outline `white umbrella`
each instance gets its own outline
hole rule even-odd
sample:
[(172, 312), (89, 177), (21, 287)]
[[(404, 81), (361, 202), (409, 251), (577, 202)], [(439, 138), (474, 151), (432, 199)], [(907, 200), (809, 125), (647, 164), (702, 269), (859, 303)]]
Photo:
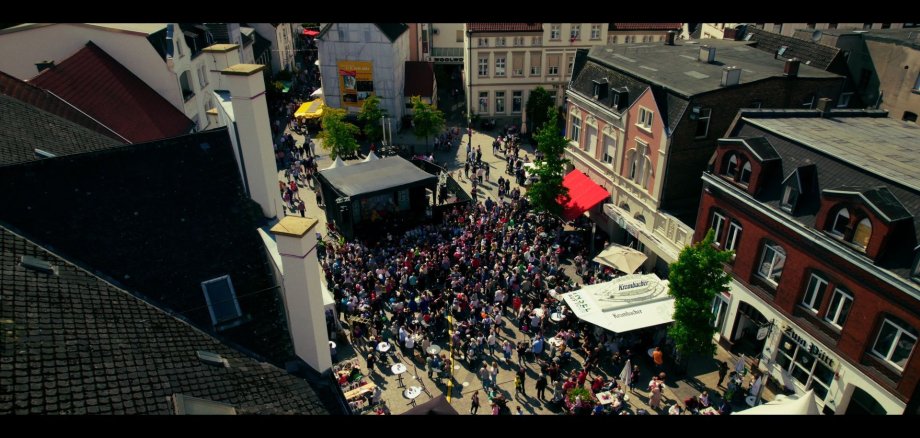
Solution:
[(819, 415), (820, 413), (817, 406), (813, 390), (810, 390), (803, 395), (796, 397), (792, 396), (788, 397), (781, 395), (777, 396), (775, 400), (752, 408), (737, 412), (736, 415)]
[(745, 362), (745, 358), (744, 354), (742, 354), (736, 363), (734, 368), (737, 373), (742, 374), (744, 373), (745, 367), (746, 366)]
[(335, 161), (328, 167), (323, 170), (333, 169), (346, 166), (346, 164), (342, 161), (340, 157), (336, 157)]
[(631, 368), (632, 368), (630, 360), (627, 360), (623, 369), (620, 374), (619, 378), (624, 386), (628, 387), (631, 381), (632, 375)]
[(761, 385), (762, 387), (762, 376), (758, 376), (757, 378), (752, 385), (750, 391), (750, 395), (755, 397), (755, 404), (757, 404), (760, 393)]
[(375, 160), (377, 160), (380, 158), (372, 151), (369, 152), (369, 153), (363, 161), (363, 162), (367, 162)]
[(615, 268), (628, 274), (632, 274), (647, 260), (647, 256), (643, 253), (637, 250), (624, 246), (615, 244), (611, 244), (600, 253), (593, 260), (598, 263)]

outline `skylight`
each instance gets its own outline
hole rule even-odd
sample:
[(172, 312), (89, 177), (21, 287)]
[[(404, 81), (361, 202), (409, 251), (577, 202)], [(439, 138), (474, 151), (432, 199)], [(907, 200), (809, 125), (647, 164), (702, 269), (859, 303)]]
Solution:
[(201, 283), (213, 324), (217, 330), (221, 330), (239, 325), (241, 322), (242, 312), (229, 276), (227, 275), (210, 280)]

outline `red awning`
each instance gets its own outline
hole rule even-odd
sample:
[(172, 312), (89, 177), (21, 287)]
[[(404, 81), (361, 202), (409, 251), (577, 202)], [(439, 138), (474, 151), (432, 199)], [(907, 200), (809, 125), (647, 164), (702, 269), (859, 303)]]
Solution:
[(313, 30), (305, 29), (304, 28), (303, 33), (305, 36), (314, 37), (318, 35), (319, 33), (320, 32)]
[(563, 216), (565, 220), (569, 221), (573, 220), (582, 214), (610, 197), (608, 191), (594, 182), (579, 170), (576, 169), (566, 175), (563, 181), (563, 186), (569, 189), (568, 195), (570, 199), (567, 203), (560, 202), (563, 206)]

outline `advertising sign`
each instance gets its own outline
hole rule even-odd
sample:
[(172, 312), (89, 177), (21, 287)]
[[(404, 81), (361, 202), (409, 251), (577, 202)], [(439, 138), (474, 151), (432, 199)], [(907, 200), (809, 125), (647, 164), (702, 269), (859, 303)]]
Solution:
[(374, 94), (373, 73), (372, 63), (368, 61), (340, 61), (337, 63), (341, 94), (342, 105), (345, 107), (360, 107), (369, 96)]

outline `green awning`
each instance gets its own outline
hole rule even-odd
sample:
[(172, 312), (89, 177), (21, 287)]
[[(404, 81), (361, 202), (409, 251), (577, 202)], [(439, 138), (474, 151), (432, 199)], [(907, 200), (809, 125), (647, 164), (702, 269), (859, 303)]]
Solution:
[(282, 91), (283, 93), (287, 93), (290, 91), (292, 84), (292, 82), (290, 81), (281, 81), (283, 85)]

